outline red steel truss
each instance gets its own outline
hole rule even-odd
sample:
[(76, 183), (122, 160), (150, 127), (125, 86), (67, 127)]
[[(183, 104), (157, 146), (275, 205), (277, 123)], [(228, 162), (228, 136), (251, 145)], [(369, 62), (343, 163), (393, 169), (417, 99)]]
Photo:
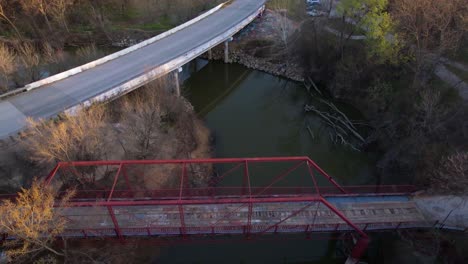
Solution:
[[(358, 226), (354, 224), (332, 204), (325, 199), (329, 196), (352, 196), (361, 194), (378, 195), (412, 192), (412, 186), (360, 186), (342, 187), (313, 161), (307, 157), (277, 157), (275, 158), (240, 158), (173, 160), (101, 161), (62, 162), (57, 164), (45, 180), (46, 184), (57, 186), (63, 189), (70, 187), (77, 189), (77, 194), (70, 203), (69, 212), (66, 216), (76, 228), (67, 230), (68, 235), (78, 237), (109, 236), (123, 237), (133, 235), (178, 235), (184, 237), (188, 235), (244, 234), (248, 238), (268, 233), (291, 232), (303, 232), (309, 236), (312, 232), (354, 231), (360, 236), (352, 253), (352, 258), (359, 259), (367, 247), (369, 239), (365, 232)], [(281, 204), (297, 206), (273, 223), (261, 224), (252, 222), (253, 216), (261, 206), (272, 206)], [(228, 208), (209, 222), (194, 222), (194, 210), (199, 210), (203, 206), (210, 206), (217, 210)], [(164, 208), (174, 220), (163, 220), (170, 223), (163, 226), (159, 221), (143, 215), (150, 208)], [(320, 207), (329, 210), (342, 221), (332, 226), (317, 222)], [(294, 217), (313, 212), (313, 222), (305, 224), (289, 224)], [(80, 208), (88, 208), (97, 212), (85, 219)], [(99, 219), (102, 227), (92, 226), (93, 219)], [(102, 219), (110, 219), (113, 225), (107, 226)], [(91, 226), (82, 227), (82, 222), (89, 222)], [(160, 179), (158, 184), (151, 184), (153, 179)], [(197, 217), (205, 217), (199, 212)]]

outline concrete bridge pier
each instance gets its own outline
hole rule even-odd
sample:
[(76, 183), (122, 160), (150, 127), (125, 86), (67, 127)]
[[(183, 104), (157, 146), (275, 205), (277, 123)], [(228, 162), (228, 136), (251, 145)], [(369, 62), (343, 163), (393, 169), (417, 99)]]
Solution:
[(177, 96), (180, 96), (181, 94), (180, 88), (180, 84), (179, 73), (183, 71), (183, 68), (181, 67), (174, 71), (175, 90), (175, 92)]
[(233, 39), (233, 37), (230, 37), (229, 39), (224, 42), (224, 61), (225, 63), (229, 63), (229, 41), (230, 43)]
[(208, 52), (208, 60), (212, 60), (213, 56), (212, 55), (212, 49), (209, 49)]

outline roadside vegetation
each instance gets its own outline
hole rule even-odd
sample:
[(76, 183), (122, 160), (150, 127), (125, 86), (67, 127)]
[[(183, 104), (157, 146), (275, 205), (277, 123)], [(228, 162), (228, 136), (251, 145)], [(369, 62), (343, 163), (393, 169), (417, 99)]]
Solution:
[[(106, 47), (123, 48), (137, 43), (174, 27), (221, 3), (220, 0), (120, 0), (86, 0), (80, 1), (66, 0), (0, 0), (0, 94), (70, 68), (103, 56), (103, 52), (97, 52), (97, 47)], [(65, 55), (75, 49), (77, 60), (71, 60)]]

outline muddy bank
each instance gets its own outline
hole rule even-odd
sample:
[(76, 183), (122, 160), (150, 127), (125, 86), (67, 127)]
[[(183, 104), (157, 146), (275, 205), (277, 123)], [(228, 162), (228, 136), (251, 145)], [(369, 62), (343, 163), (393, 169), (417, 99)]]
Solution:
[[(244, 51), (241, 46), (229, 51), (229, 63), (237, 63), (247, 67), (251, 69), (259, 70), (273, 75), (283, 77), (291, 80), (304, 82), (303, 71), (299, 64), (294, 62), (273, 62), (266, 58), (262, 58), (253, 56)], [(224, 50), (223, 50), (217, 48), (212, 51), (212, 59), (224, 61)], [(203, 58), (208, 58), (208, 56), (204, 54)]]

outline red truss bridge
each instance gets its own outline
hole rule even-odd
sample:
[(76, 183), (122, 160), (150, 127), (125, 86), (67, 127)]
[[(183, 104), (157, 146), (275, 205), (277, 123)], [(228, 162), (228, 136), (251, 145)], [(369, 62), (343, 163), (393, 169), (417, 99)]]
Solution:
[(62, 190), (73, 186), (78, 192), (67, 208), (56, 208), (70, 222), (64, 236), (73, 237), (84, 237), (173, 236), (184, 237), (198, 235), (240, 234), (250, 238), (270, 233), (303, 233), (307, 236), (325, 232), (353, 232), (358, 238), (351, 257), (358, 259), (365, 250), (369, 240), (366, 231), (379, 230), (393, 230), (407, 228), (422, 228), (431, 226), (408, 195), (413, 191), (413, 186), (341, 186), (329, 175), (308, 157), (282, 157), (278, 158), (248, 158), (169, 160), (113, 161), (94, 161), (59, 163), (46, 179), (46, 183)]

